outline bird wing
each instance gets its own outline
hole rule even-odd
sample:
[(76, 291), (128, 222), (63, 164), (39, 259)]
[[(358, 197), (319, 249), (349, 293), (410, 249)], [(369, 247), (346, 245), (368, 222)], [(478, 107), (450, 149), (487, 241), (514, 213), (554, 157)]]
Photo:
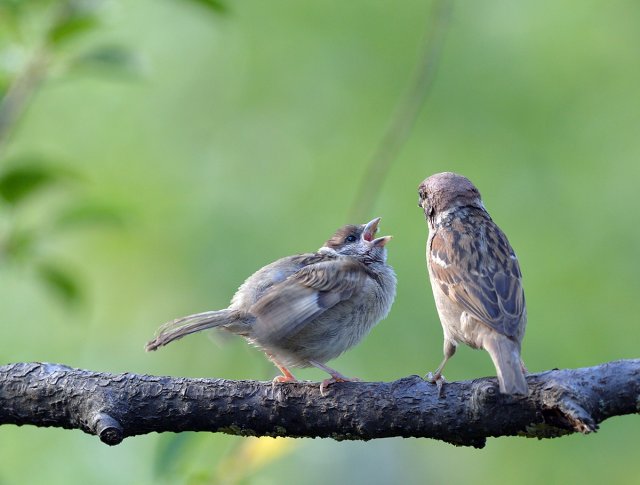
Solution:
[(257, 340), (267, 340), (275, 342), (294, 336), (303, 329), (305, 325), (339, 303), (348, 299), (362, 289), (369, 275), (365, 265), (352, 258), (333, 256), (322, 261), (305, 266), (282, 282), (273, 286), (269, 291), (250, 308), (249, 312), (256, 317), (254, 332)]
[(472, 316), (500, 333), (510, 337), (516, 337), (521, 322), (525, 315), (525, 300), (522, 285), (520, 268), (514, 252), (504, 234), (492, 221), (486, 219), (477, 224), (456, 222), (449, 227), (440, 228), (432, 239), (429, 252), (429, 263), (434, 281), (450, 299), (459, 304)]

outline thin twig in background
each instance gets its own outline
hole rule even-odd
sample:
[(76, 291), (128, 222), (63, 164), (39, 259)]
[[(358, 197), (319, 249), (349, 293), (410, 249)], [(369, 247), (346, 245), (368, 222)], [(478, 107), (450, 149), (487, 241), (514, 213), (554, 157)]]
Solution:
[(374, 203), (388, 171), (408, 138), (428, 95), (431, 90), (439, 62), (450, 20), (453, 0), (435, 0), (429, 13), (423, 53), (413, 81), (407, 93), (398, 106), (389, 126), (369, 162), (366, 168), (349, 214), (349, 221), (357, 221), (367, 217)]
[(37, 51), (26, 65), (23, 71), (17, 75), (0, 101), (0, 161), (3, 157), (3, 154), (6, 148), (10, 134), (16, 124), (23, 114), (29, 102), (41, 84), (46, 75), (48, 60), (47, 50), (44, 48)]
[(31, 101), (40, 88), (47, 77), (53, 52), (53, 46), (51, 42), (51, 34), (66, 23), (74, 15), (74, 11), (79, 7), (76, 0), (69, 0), (55, 6), (51, 13), (51, 17), (48, 27), (43, 33), (40, 46), (36, 47), (28, 60), (12, 80), (4, 94), (0, 99), (0, 161), (3, 160), (11, 134), (23, 116)]

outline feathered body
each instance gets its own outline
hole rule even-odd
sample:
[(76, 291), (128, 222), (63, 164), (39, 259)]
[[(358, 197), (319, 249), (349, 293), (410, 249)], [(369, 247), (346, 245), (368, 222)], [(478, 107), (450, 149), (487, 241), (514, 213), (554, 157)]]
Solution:
[(489, 352), (497, 371), (501, 392), (509, 394), (527, 394), (528, 390), (523, 371), (524, 367), (520, 358), (521, 344), (525, 331), (527, 318), (521, 271), (515, 254), (505, 235), (493, 221), (484, 207), (478, 191), (472, 183), (462, 176), (446, 172), (429, 177), (419, 186), (420, 206), (424, 209), (429, 228), (427, 247), (428, 270), (436, 305), (444, 333), (444, 359), (436, 372), (438, 379), (446, 362), (455, 352), (457, 344), (461, 342), (475, 349), (484, 349)]
[(390, 240), (389, 236), (374, 239), (379, 217), (365, 225), (347, 225), (340, 229), (317, 252), (284, 257), (262, 268), (252, 275), (240, 286), (227, 309), (197, 314), (170, 322), (160, 328), (158, 336), (147, 344), (147, 350), (152, 350), (184, 336), (207, 328), (218, 327), (242, 336), (259, 348), (284, 372), (280, 380), (294, 380), (287, 367), (317, 366), (331, 373), (335, 380), (347, 380), (342, 375), (323, 365), (361, 341), (375, 325), (388, 314), (395, 296), (396, 278), (392, 268), (386, 264), (386, 243)]

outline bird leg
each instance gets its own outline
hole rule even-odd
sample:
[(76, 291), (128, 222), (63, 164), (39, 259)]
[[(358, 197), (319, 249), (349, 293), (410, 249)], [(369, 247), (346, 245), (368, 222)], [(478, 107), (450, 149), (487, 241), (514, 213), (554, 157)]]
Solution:
[(429, 372), (425, 377), (425, 381), (426, 380), (437, 385), (438, 394), (439, 398), (443, 396), (443, 386), (446, 381), (445, 377), (442, 374), (444, 367), (449, 359), (455, 354), (456, 350), (456, 344), (448, 339), (445, 339), (443, 349), (444, 357), (442, 361), (434, 373)]
[(442, 398), (444, 394), (443, 391), (443, 387), (446, 380), (444, 376), (437, 370), (435, 375), (430, 372), (425, 376), (425, 380), (436, 384), (439, 398)]
[(274, 364), (282, 373), (283, 375), (275, 377), (272, 381), (272, 385), (275, 385), (276, 383), (299, 382), (288, 369), (288, 368), (283, 365), (276, 359), (274, 355), (270, 354), (267, 354), (268, 357)]
[(331, 375), (331, 379), (324, 379), (320, 385), (320, 392), (323, 397), (325, 396), (325, 390), (327, 386), (333, 383), (338, 382), (358, 382), (361, 380), (357, 378), (350, 378), (343, 375), (337, 371), (321, 363), (316, 361), (310, 360), (309, 363), (314, 366), (318, 368), (323, 370)]
[(443, 374), (442, 376), (442, 371), (448, 359), (448, 358), (445, 357), (441, 363), (435, 371), (436, 372), (428, 372), (425, 376), (425, 380), (426, 380), (432, 383), (437, 383), (437, 381), (444, 379)]

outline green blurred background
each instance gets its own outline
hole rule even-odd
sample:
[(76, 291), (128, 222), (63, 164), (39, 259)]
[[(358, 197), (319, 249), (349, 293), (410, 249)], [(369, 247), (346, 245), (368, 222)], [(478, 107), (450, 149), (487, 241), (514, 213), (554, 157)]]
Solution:
[[(0, 265), (0, 362), (47, 361), (100, 371), (269, 380), (276, 369), (240, 339), (195, 335), (150, 355), (142, 348), (161, 322), (189, 313), (225, 307), (238, 285), (256, 269), (284, 255), (315, 250), (347, 219), (363, 174), (418, 66), (432, 2), (425, 0), (224, 1), (148, 0), (109, 0), (89, 5), (96, 20), (53, 39), (46, 75), (0, 149), (3, 174), (30, 166), (43, 179), (0, 207), (2, 250)], [(358, 224), (382, 215), (381, 232), (395, 235), (388, 252), (399, 279), (397, 299), (391, 313), (362, 344), (330, 364), (343, 372), (367, 380), (390, 380), (435, 369), (441, 358), (442, 336), (423, 262), (426, 225), (416, 203), (418, 182), (432, 173), (447, 170), (463, 173), (476, 183), (492, 216), (507, 233), (521, 261), (530, 317), (522, 355), (530, 371), (585, 366), (638, 355), (640, 299), (640, 3), (633, 1), (488, 1), (455, 3), (435, 83), (411, 136), (383, 180), (374, 205)], [(637, 415), (606, 420), (598, 434), (539, 441), (521, 438), (490, 439), (483, 450), (465, 449), (430, 440), (387, 439), (364, 443), (317, 440), (249, 439), (213, 434), (150, 435), (130, 438), (113, 449), (78, 431), (6, 426), (0, 427), (0, 484), (47, 483), (253, 483), (640, 483)], [(31, 57), (61, 1), (0, 1), (0, 89), (6, 90)], [(448, 380), (459, 380), (495, 374), (487, 354), (462, 348), (446, 368)], [(302, 370), (297, 375), (314, 381), (325, 377), (318, 370)]]

